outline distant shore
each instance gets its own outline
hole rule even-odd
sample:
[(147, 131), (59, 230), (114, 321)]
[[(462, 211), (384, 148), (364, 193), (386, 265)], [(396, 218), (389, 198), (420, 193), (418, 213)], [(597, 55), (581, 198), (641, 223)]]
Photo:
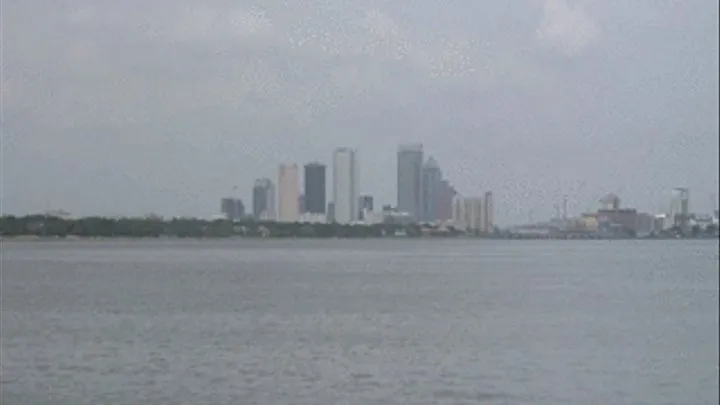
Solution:
[(510, 240), (547, 239), (560, 240), (637, 239), (647, 240), (652, 239), (666, 240), (670, 239), (707, 238), (718, 239), (717, 228), (693, 229), (688, 234), (672, 228), (659, 234), (640, 237), (631, 230), (624, 229), (614, 234), (566, 232), (555, 230), (543, 233), (524, 233), (494, 228), (492, 232), (482, 233), (446, 226), (427, 224), (410, 224), (390, 223), (368, 224), (309, 223), (296, 222), (288, 223), (248, 220), (237, 221), (227, 220), (207, 220), (191, 218), (115, 218), (93, 217), (70, 219), (39, 215), (21, 217), (7, 216), (0, 217), (0, 239), (17, 241), (60, 240), (93, 240), (124, 239), (131, 240), (144, 238), (161, 239), (292, 239), (296, 238), (311, 239), (356, 239), (379, 238), (467, 239)]
[(259, 237), (229, 236), (209, 236), (193, 237), (161, 236), (157, 237), (147, 236), (134, 237), (130, 236), (52, 236), (30, 235), (0, 235), (0, 242), (38, 243), (43, 242), (106, 242), (111, 241), (122, 242), (145, 241), (209, 241), (226, 240), (230, 241), (253, 240), (275, 241), (286, 240), (355, 240), (382, 239), (405, 240), (475, 240), (480, 242), (485, 241), (613, 241), (675, 241), (698, 240), (718, 240), (718, 237), (675, 238), (625, 237), (602, 238), (600, 237), (588, 238), (535, 237), (483, 237), (462, 235), (450, 238), (438, 238), (422, 237), (410, 238), (403, 236), (364, 237), (365, 238), (339, 237), (320, 238), (316, 237)]

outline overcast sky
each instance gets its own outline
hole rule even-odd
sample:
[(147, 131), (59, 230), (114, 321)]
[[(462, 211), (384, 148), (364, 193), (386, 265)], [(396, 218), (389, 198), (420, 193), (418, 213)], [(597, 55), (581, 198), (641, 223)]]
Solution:
[(671, 187), (690, 187), (692, 210), (708, 211), (718, 186), (718, 2), (714, 0), (462, 0), (446, 2), (423, 0), (190, 1), (186, 0), (2, 0), (2, 212), (15, 214), (62, 208), (74, 214), (144, 214), (209, 216), (218, 212), (220, 197), (235, 194), (249, 204), (253, 179), (263, 176), (276, 180), (278, 164), (316, 160), (330, 164), (334, 146), (359, 147), (362, 192), (374, 195), (378, 204), (395, 203), (396, 151), (399, 143), (422, 142), (460, 192), (468, 196), (492, 189), (496, 200), (496, 217), (501, 223), (525, 221), (531, 208), (535, 219), (553, 214), (553, 205), (568, 193), (571, 213), (597, 207), (596, 200), (609, 191), (619, 194), (625, 203), (650, 212), (668, 209)]

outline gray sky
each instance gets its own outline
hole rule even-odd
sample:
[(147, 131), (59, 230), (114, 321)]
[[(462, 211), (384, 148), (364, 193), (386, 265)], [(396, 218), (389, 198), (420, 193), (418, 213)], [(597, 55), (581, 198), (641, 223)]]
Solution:
[(469, 196), (490, 189), (496, 194), (496, 217), (501, 223), (525, 221), (531, 208), (536, 219), (550, 215), (564, 192), (569, 195), (571, 214), (597, 205), (595, 201), (608, 191), (618, 193), (625, 203), (650, 212), (668, 208), (671, 187), (689, 186), (692, 210), (708, 211), (718, 186), (718, 4), (716, 0), (536, 0), (439, 2), (427, 0), (190, 1), (186, 0), (2, 0), (2, 212), (16, 214), (56, 208), (79, 214), (158, 214), (207, 216), (219, 212), (219, 198), (235, 193), (248, 203), (254, 178), (276, 178), (279, 162), (330, 161), (334, 146), (359, 147), (363, 193), (375, 195), (378, 204), (395, 203), (396, 148), (399, 143), (422, 142), (460, 192)]

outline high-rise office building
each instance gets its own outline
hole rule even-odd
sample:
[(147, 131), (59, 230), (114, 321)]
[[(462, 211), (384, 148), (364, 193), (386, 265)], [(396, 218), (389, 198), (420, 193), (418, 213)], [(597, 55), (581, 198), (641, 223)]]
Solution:
[(227, 219), (231, 219), (234, 217), (235, 207), (235, 203), (233, 198), (223, 198), (221, 201), (221, 212)]
[(415, 220), (421, 219), (422, 215), (422, 179), (423, 157), (423, 148), (421, 144), (413, 144), (409, 145), (401, 145), (398, 150), (397, 155), (397, 211), (406, 212)]
[(304, 214), (307, 212), (306, 207), (306, 198), (304, 194), (301, 194), (298, 198), (298, 206), (299, 214)]
[(349, 148), (339, 148), (335, 150), (333, 158), (333, 189), (334, 219), (337, 223), (346, 224), (358, 220), (359, 174), (359, 167), (356, 150)]
[(223, 198), (221, 201), (221, 212), (226, 218), (231, 220), (234, 219), (235, 215), (235, 199), (231, 198)]
[(227, 219), (231, 220), (235, 220), (240, 218), (245, 215), (245, 209), (244, 204), (241, 199), (229, 198), (223, 198), (221, 201), (221, 212)]
[(235, 219), (239, 219), (245, 216), (245, 207), (244, 202), (240, 199), (236, 199), (235, 202)]
[(323, 164), (314, 162), (304, 165), (304, 184), (305, 212), (313, 214), (324, 214), (326, 211), (326, 166)]
[(494, 211), (493, 202), (493, 197), (492, 192), (489, 191), (484, 194), (483, 214), (484, 218), (484, 225), (483, 232), (488, 233), (493, 233), (495, 229), (494, 226), (494, 218), (493, 209)]
[(433, 157), (429, 157), (423, 167), (422, 172), (422, 187), (421, 185), (422, 196), (421, 201), (423, 210), (421, 220), (428, 222), (434, 221), (437, 219), (436, 212), (441, 185), (442, 177), (442, 172), (436, 161)]
[(275, 212), (276, 210), (275, 203), (275, 189), (272, 180), (265, 178), (255, 180), (253, 188), (253, 217), (257, 220), (276, 220)]
[(298, 200), (300, 196), (299, 183), (299, 172), (297, 164), (281, 165), (279, 169), (278, 184), (278, 221), (283, 222), (295, 222), (299, 220), (299, 211)]
[(437, 201), (435, 207), (435, 216), (437, 220), (448, 220), (452, 219), (452, 213), (453, 199), (458, 193), (448, 180), (441, 180), (437, 196)]
[(333, 202), (329, 202), (327, 205), (326, 221), (329, 223), (335, 222), (335, 206)]
[(673, 225), (683, 230), (687, 230), (690, 217), (689, 212), (689, 190), (686, 188), (676, 188), (672, 190), (672, 194), (670, 212), (670, 218)]

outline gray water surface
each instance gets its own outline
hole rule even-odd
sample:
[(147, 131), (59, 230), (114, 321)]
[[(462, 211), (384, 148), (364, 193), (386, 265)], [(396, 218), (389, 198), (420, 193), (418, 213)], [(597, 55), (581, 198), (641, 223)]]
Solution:
[(2, 349), (0, 399), (3, 404), (616, 404), (718, 404), (718, 241), (473, 241), (469, 240), (263, 241), (216, 241), (2, 242), (0, 343)]

